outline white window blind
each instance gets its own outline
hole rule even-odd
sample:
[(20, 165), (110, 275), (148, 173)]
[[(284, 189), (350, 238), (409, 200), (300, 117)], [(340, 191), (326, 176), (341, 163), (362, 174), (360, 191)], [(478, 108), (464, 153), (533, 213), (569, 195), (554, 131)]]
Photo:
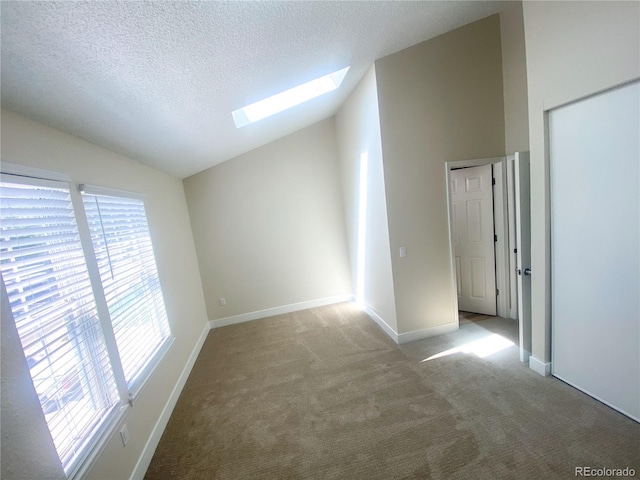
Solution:
[(120, 403), (119, 395), (99, 319), (68, 188), (64, 183), (29, 180), (27, 184), (15, 177), (3, 176), (0, 185), (0, 209), (2, 217), (0, 225), (0, 266), (10, 305), (34, 385), (55, 445), (66, 473), (72, 471)]
[(95, 187), (81, 196), (66, 182), (43, 180), (18, 171), (15, 175), (0, 176), (0, 273), (37, 395), (63, 467), (68, 476), (73, 476), (89, 465), (91, 459), (109, 437), (123, 413), (121, 406), (132, 402), (172, 341), (150, 237), (143, 201), (123, 192), (109, 191)]
[(130, 394), (134, 395), (147, 376), (148, 370), (154, 366), (154, 360), (170, 339), (170, 332), (148, 227), (144, 204), (141, 199), (88, 193), (84, 191), (83, 199), (95, 254), (123, 369)]

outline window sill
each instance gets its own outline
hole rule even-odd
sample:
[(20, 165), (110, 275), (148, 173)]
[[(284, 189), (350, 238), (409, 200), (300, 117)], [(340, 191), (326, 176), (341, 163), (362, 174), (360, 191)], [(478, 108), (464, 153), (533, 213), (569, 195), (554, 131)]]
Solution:
[(168, 352), (175, 340), (175, 336), (169, 336), (158, 348), (140, 374), (136, 380), (129, 388), (129, 397), (128, 401), (130, 406), (134, 406), (138, 397)]

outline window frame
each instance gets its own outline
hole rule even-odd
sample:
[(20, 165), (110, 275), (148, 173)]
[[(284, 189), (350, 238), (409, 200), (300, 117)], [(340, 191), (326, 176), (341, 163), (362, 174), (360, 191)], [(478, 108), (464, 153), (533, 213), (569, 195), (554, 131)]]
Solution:
[[(169, 313), (164, 303), (169, 334), (155, 350), (137, 376), (135, 381), (128, 388), (120, 358), (103, 286), (82, 196), (82, 191), (93, 194), (139, 199), (144, 203), (145, 195), (137, 193), (97, 186), (75, 183), (68, 174), (3, 161), (0, 167), (0, 173), (4, 180), (31, 185), (36, 185), (45, 183), (54, 184), (68, 188), (85, 261), (97, 310), (100, 325), (104, 338), (120, 401), (105, 418), (101, 425), (81, 443), (81, 452), (66, 465), (61, 465), (68, 479), (82, 478), (92, 466), (132, 407), (175, 341)], [(157, 266), (157, 259), (145, 204), (145, 215), (153, 252), (153, 257)], [(3, 277), (0, 271), (0, 278), (3, 302), (9, 301)], [(163, 301), (165, 297), (159, 270), (158, 278)], [(8, 306), (12, 319), (15, 325), (13, 310)]]
[[(96, 278), (95, 283), (100, 286), (99, 292), (104, 313), (98, 313), (103, 318), (108, 319), (110, 336), (113, 334), (113, 328), (100, 272), (92, 240), (82, 194), (136, 199), (142, 201), (144, 206), (145, 195), (138, 193), (85, 184), (77, 184), (77, 194), (81, 206), (83, 218), (83, 228), (86, 227), (86, 236), (90, 244), (92, 268), (95, 272)], [(123, 395), (126, 390), (127, 401), (132, 407), (142, 391), (175, 340), (171, 330), (171, 323), (167, 315), (167, 321), (170, 335), (163, 341), (149, 358), (130, 386), (128, 386), (119, 356), (118, 360), (118, 371), (117, 375), (123, 383)], [(113, 343), (115, 351), (119, 352), (114, 334)], [(150, 232), (145, 204), (145, 218)], [(158, 272), (158, 278), (162, 292), (162, 283)], [(155, 248), (153, 254), (155, 261)], [(153, 244), (151, 239), (152, 249)], [(164, 298), (164, 291), (162, 297)]]

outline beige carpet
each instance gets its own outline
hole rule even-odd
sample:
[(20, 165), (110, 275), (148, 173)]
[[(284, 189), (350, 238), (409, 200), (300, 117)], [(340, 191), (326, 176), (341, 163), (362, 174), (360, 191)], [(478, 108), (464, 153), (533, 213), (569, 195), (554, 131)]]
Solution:
[(507, 340), (517, 342), (516, 321), (471, 315), (462, 318), (460, 332), (397, 346), (366, 315), (350, 304), (339, 304), (216, 329), (210, 333), (184, 389), (148, 469), (145, 479), (414, 479), (573, 478), (576, 466), (616, 468), (632, 467), (640, 477), (640, 425), (556, 379), (540, 377), (518, 361), (517, 347), (508, 345)]

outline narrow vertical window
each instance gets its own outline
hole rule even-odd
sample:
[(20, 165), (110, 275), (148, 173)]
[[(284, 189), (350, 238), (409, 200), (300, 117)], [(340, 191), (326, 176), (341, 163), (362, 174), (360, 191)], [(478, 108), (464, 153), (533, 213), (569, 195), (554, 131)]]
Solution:
[(96, 304), (78, 231), (68, 184), (2, 175), (0, 186), (0, 204), (2, 219), (0, 226), (0, 266), (11, 309), (36, 392), (60, 459), (67, 474), (74, 469), (120, 402), (118, 391), (97, 312)]
[(84, 188), (83, 199), (93, 246), (122, 366), (130, 393), (133, 397), (154, 366), (157, 356), (170, 340), (170, 332), (143, 201), (142, 199), (91, 193), (90, 189)]

